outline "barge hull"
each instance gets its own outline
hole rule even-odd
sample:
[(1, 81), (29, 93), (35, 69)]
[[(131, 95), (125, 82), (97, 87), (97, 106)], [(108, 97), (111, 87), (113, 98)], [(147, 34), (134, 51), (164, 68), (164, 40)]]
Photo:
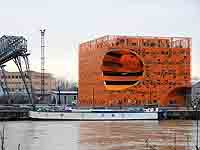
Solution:
[(158, 120), (158, 113), (156, 112), (124, 112), (119, 113), (105, 112), (107, 113), (99, 112), (100, 113), (92, 112), (43, 112), (29, 111), (29, 117), (34, 120), (81, 120), (95, 120), (117, 120)]

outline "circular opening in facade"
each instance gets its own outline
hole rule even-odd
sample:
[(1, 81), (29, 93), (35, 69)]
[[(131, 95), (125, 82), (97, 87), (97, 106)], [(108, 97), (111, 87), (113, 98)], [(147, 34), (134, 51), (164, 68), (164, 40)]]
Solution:
[(102, 71), (104, 80), (104, 84), (107, 90), (124, 90), (132, 86), (136, 85), (139, 81), (141, 77), (144, 73), (144, 65), (142, 61), (137, 54), (130, 50), (112, 50), (108, 52), (104, 55), (102, 66)]

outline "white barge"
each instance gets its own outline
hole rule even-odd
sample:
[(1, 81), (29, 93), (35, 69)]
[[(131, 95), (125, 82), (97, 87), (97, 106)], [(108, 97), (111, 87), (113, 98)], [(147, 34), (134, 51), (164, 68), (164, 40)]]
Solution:
[(34, 120), (78, 120), (82, 121), (87, 120), (158, 120), (158, 111), (149, 112), (144, 111), (140, 112), (137, 112), (125, 110), (80, 110), (76, 109), (78, 110), (73, 110), (69, 112), (51, 112), (33, 111), (29, 111), (29, 117)]

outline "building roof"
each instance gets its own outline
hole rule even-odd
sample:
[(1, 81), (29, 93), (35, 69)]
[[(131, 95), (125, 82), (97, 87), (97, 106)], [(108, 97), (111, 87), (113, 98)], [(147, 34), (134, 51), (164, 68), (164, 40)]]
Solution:
[[(11, 71), (5, 71), (5, 74), (8, 75), (20, 75), (20, 72), (19, 71), (15, 71), (9, 72)], [(33, 71), (31, 70), (30, 72), (31, 76), (39, 75), (40, 77), (41, 73), (42, 72)], [(55, 78), (52, 73), (46, 73), (44, 74), (46, 78), (47, 77), (54, 78), (55, 80)], [(0, 69), (0, 74), (2, 74), (2, 72)], [(28, 72), (26, 71), (22, 72), (24, 73)]]
[[(61, 89), (60, 94), (63, 95), (77, 95), (78, 93), (78, 91), (62, 91)], [(52, 91), (52, 94), (57, 94), (58, 96), (59, 92), (60, 91)]]
[(193, 79), (192, 83), (192, 87), (200, 87), (200, 81), (199, 80), (195, 80), (195, 82)]
[(150, 39), (157, 40), (161, 39), (170, 40), (174, 42), (178, 40), (186, 40), (191, 41), (192, 38), (190, 37), (169, 37), (165, 36), (167, 37), (153, 36), (131, 36), (115, 35), (107, 35), (105, 36), (99, 37), (92, 40), (87, 41), (85, 42), (81, 42), (80, 46), (81, 45), (86, 45), (84, 44), (89, 45), (87, 44), (92, 45), (90, 44), (94, 45), (101, 42), (110, 41), (121, 39), (133, 38), (136, 39)]

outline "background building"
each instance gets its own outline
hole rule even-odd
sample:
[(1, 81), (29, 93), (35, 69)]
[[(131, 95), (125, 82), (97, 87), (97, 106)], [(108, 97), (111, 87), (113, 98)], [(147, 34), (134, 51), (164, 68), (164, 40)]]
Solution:
[(191, 69), (190, 65), (191, 45), (191, 38), (159, 37), (139, 37), (117, 36), (106, 36), (101, 38), (80, 44), (79, 57), (79, 105), (82, 106), (126, 106), (152, 104), (158, 104), (161, 106), (168, 106), (173, 105), (180, 106), (184, 106), (188, 104), (187, 92), (189, 94), (191, 87)]
[[(26, 92), (24, 84), (21, 78), (21, 76), (19, 72), (5, 72), (8, 88), (10, 94), (14, 94), (18, 93), (22, 94), (26, 94)], [(32, 71), (30, 72), (32, 83), (33, 94), (40, 95), (41, 91), (41, 73), (39, 72)], [(51, 94), (52, 90), (55, 90), (56, 88), (56, 79), (49, 73), (45, 73), (45, 93), (47, 94)], [(1, 79), (3, 78), (2, 76), (2, 72), (0, 72)], [(30, 89), (30, 84), (28, 86)], [(28, 80), (26, 76), (27, 82)]]
[(193, 82), (192, 85), (192, 96), (196, 97), (194, 96), (200, 96), (200, 81), (195, 81), (197, 82)]

